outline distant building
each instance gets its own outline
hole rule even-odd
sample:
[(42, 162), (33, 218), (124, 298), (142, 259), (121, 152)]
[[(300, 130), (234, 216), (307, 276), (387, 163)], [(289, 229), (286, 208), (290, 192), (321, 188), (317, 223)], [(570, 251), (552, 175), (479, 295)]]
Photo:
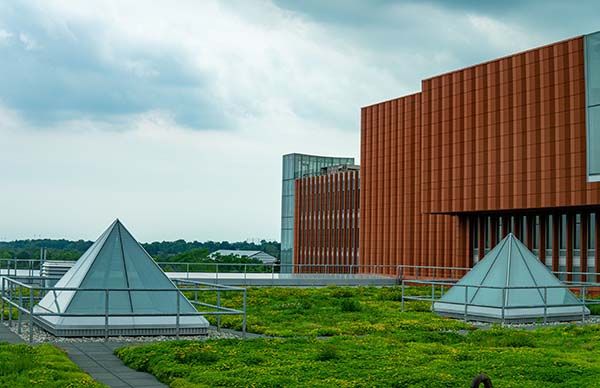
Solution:
[(210, 254), (209, 257), (213, 259), (217, 256), (236, 256), (242, 258), (246, 258), (259, 260), (264, 264), (272, 264), (276, 262), (277, 258), (273, 256), (261, 251), (249, 250), (218, 250)]
[(320, 174), (323, 168), (339, 165), (354, 165), (354, 158), (342, 157), (333, 157), (309, 155), (293, 153), (283, 156), (282, 181), (282, 208), (281, 231), (281, 273), (288, 273), (292, 271), (294, 239), (294, 183), (296, 179)]
[(358, 272), (359, 256), (359, 234), (360, 192), (359, 167), (354, 165), (340, 165), (322, 168), (320, 175), (301, 178), (295, 181), (294, 257), (294, 272), (316, 272), (339, 273)]

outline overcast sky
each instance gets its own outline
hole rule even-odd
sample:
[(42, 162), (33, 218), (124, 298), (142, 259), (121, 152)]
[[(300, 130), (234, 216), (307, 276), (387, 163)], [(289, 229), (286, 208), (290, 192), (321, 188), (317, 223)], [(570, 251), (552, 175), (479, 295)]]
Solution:
[(0, 240), (47, 237), (51, 238), (94, 239), (118, 216), (140, 241), (183, 239), (192, 240), (241, 240), (251, 237), (279, 239), (281, 178), (281, 155), (292, 152), (359, 157), (360, 107), (420, 90), (422, 78), (574, 36), (600, 30), (600, 1), (348, 1), (344, 0), (284, 1), (91, 1), (27, 1), (0, 2)]

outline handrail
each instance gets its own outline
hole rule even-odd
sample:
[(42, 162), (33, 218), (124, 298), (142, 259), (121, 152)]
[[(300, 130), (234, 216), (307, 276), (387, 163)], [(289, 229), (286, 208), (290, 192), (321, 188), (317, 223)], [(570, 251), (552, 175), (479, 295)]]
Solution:
[[(175, 288), (146, 288), (124, 287), (102, 288), (60, 287), (50, 287), (31, 284), (12, 278), (8, 274), (0, 277), (1, 284), (0, 303), (0, 321), (4, 320), (5, 305), (8, 305), (8, 325), (12, 327), (13, 321), (12, 312), (14, 307), (18, 312), (18, 333), (21, 334), (21, 327), (22, 315), (29, 315), (29, 341), (33, 343), (33, 324), (36, 317), (56, 316), (63, 317), (104, 317), (105, 340), (108, 340), (110, 327), (109, 326), (109, 317), (135, 317), (140, 316), (149, 317), (176, 316), (175, 333), (179, 339), (180, 331), (180, 317), (185, 316), (214, 315), (217, 319), (217, 330), (221, 330), (221, 315), (242, 315), (242, 335), (246, 337), (247, 315), (247, 310), (246, 306), (247, 292), (245, 288), (181, 279), (174, 279)], [(70, 313), (46, 311), (34, 311), (33, 302), (42, 298), (33, 295), (37, 293), (43, 296), (49, 292), (104, 292), (104, 313)], [(159, 292), (176, 293), (176, 308), (174, 312), (147, 312), (139, 313), (110, 311), (110, 294), (117, 292)], [(221, 292), (229, 292), (239, 292), (243, 293), (242, 308), (224, 307), (221, 303)], [(194, 293), (194, 300), (189, 300), (192, 305), (204, 307), (203, 310), (191, 312), (181, 312), (179, 293)], [(214, 304), (198, 301), (198, 292), (216, 292), (218, 303)], [(28, 280), (48, 280), (42, 276), (28, 276)], [(28, 290), (28, 301), (23, 299), (24, 290)]]
[[(446, 304), (464, 306), (463, 320), (468, 321), (468, 307), (493, 308), (499, 308), (498, 305), (481, 304), (468, 301), (469, 289), (490, 289), (502, 291), (501, 320), (503, 326), (506, 320), (505, 311), (509, 311), (515, 309), (543, 309), (543, 321), (545, 325), (548, 321), (548, 309), (555, 307), (581, 307), (581, 322), (586, 323), (585, 318), (588, 313), (586, 305), (596, 305), (600, 304), (600, 299), (586, 299), (586, 292), (589, 288), (596, 287), (600, 287), (600, 283), (588, 283), (555, 285), (513, 286), (494, 286), (471, 284), (461, 284), (449, 281), (439, 280), (401, 279), (401, 311), (405, 312), (405, 301), (409, 300), (430, 302), (433, 312), (435, 301), (441, 301)], [(508, 290), (529, 290), (533, 289), (538, 291), (543, 290), (543, 304), (522, 304), (510, 306), (506, 304), (506, 294)], [(552, 304), (548, 303), (548, 290), (557, 289), (568, 289), (579, 288), (580, 299), (575, 295), (579, 303), (568, 303)], [(460, 301), (462, 302), (441, 300), (444, 293), (444, 286), (464, 288), (464, 301)], [(406, 287), (411, 285), (431, 285), (431, 291), (430, 295), (406, 295)], [(440, 296), (436, 300), (436, 286), (440, 286)]]
[[(275, 285), (275, 279), (288, 274), (333, 275), (389, 276), (395, 278), (398, 283), (409, 274), (411, 278), (460, 278), (463, 274), (471, 269), (470, 267), (402, 264), (318, 264), (236, 263), (205, 262), (201, 263), (188, 263), (157, 261), (156, 263), (166, 272), (176, 275), (179, 271), (186, 280), (191, 280), (190, 275), (194, 273), (210, 273), (215, 275), (215, 281), (219, 281), (224, 274), (236, 273), (243, 277), (246, 285), (250, 274), (257, 274), (270, 275), (271, 283)], [(35, 271), (39, 271), (42, 261), (38, 259), (0, 259), (0, 276), (17, 276), (18, 271), (27, 271), (32, 277)], [(551, 271), (560, 278), (567, 277), (566, 282), (572, 282), (571, 277), (579, 277), (586, 280), (585, 284), (592, 284), (586, 279), (600, 279), (600, 272), (582, 271)], [(27, 263), (27, 268), (23, 268), (17, 263)], [(48, 280), (54, 277), (47, 277)]]

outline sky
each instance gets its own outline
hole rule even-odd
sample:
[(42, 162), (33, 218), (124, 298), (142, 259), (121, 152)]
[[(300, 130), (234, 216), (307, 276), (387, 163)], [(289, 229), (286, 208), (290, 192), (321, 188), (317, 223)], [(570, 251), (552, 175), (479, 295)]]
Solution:
[(158, 1), (102, 0), (70, 1), (17, 0), (0, 2), (0, 240), (35, 238), (95, 239), (117, 217), (142, 241), (184, 240), (244, 240), (248, 238), (280, 239), (281, 155), (294, 152), (338, 156), (353, 156), (359, 161), (360, 107), (418, 91), (424, 78), (563, 39), (600, 30), (600, 1), (475, 1), (296, 0)]

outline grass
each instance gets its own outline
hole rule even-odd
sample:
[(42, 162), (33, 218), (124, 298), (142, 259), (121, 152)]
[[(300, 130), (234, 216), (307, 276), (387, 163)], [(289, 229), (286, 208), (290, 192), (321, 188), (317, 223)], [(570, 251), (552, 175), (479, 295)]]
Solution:
[[(533, 330), (521, 330), (493, 327), (488, 330), (477, 330), (463, 322), (438, 317), (430, 312), (428, 304), (415, 302), (407, 303), (408, 312), (401, 314), (397, 288), (357, 288), (279, 289), (249, 289), (249, 331), (266, 333), (278, 337), (247, 340), (176, 341), (121, 348), (116, 352), (130, 367), (149, 372), (172, 387), (244, 386), (273, 387), (283, 386), (340, 387), (386, 386), (391, 387), (456, 387), (469, 386), (471, 379), (481, 372), (488, 374), (496, 387), (566, 387), (595, 386), (600, 375), (600, 325), (543, 327)], [(223, 324), (236, 328), (241, 323), (230, 317)], [(412, 292), (428, 292), (421, 289)]]
[[(454, 330), (471, 329), (471, 326), (458, 321), (444, 319), (430, 314), (424, 319), (422, 312), (430, 312), (430, 303), (407, 303), (408, 312), (400, 316), (401, 292), (399, 288), (351, 287), (328, 287), (326, 288), (248, 288), (247, 327), (249, 332), (280, 337), (349, 335), (355, 336), (399, 330), (409, 335), (413, 330), (434, 332), (441, 327)], [(242, 303), (240, 292), (222, 293), (221, 302), (225, 307), (240, 307)], [(221, 321), (223, 327), (242, 330), (242, 318), (238, 316), (224, 316)], [(431, 293), (426, 289), (411, 289), (411, 293)], [(215, 317), (208, 317), (212, 324), (216, 322)]]
[(52, 345), (46, 344), (31, 346), (23, 344), (14, 344), (0, 343), (0, 387), (28, 388), (33, 386), (53, 388), (106, 387), (94, 381), (91, 377), (80, 370), (67, 356), (64, 352)]

